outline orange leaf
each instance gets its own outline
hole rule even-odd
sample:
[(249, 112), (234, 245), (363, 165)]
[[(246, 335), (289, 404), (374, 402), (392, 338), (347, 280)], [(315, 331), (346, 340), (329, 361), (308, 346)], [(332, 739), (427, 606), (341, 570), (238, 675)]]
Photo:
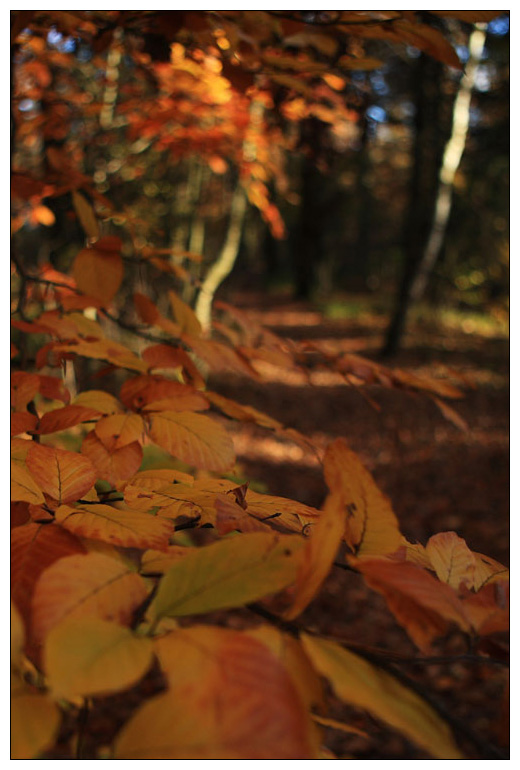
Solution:
[(78, 499), (94, 485), (97, 477), (92, 463), (80, 454), (33, 443), (27, 454), (26, 465), (34, 479), (44, 492), (59, 503), (71, 502)]
[(205, 416), (190, 412), (181, 412), (167, 411), (151, 415), (149, 435), (154, 442), (182, 461), (195, 467), (218, 472), (228, 471), (235, 461), (235, 456), (232, 439), (226, 431), (216, 422)]
[(242, 632), (202, 625), (176, 631), (156, 641), (156, 650), (169, 684), (168, 693), (153, 699), (140, 708), (125, 726), (116, 740), (115, 753), (116, 758), (135, 759), (165, 758), (170, 759), (316, 759), (310, 717), (290, 676), (278, 659), (264, 644)]
[(11, 414), (11, 418), (10, 433), (11, 437), (19, 435), (28, 431), (35, 431), (38, 421), (36, 416), (27, 412), (15, 412)]
[(74, 507), (67, 505), (60, 506), (55, 513), (56, 521), (66, 529), (81, 536), (103, 541), (114, 545), (132, 548), (164, 550), (168, 545), (169, 538), (173, 531), (173, 525), (169, 520), (142, 513), (129, 510), (120, 510), (108, 505), (94, 503), (90, 505), (81, 507)]
[(36, 504), (44, 502), (44, 494), (27, 469), (24, 464), (17, 462), (13, 459), (11, 462), (11, 501), (16, 502), (23, 501), (29, 503)]
[(102, 250), (102, 244), (100, 240), (94, 247), (83, 249), (77, 255), (72, 268), (72, 273), (78, 288), (81, 292), (98, 300), (104, 305), (109, 305), (120, 287), (123, 276), (123, 264), (121, 256), (117, 251)]
[(59, 400), (66, 404), (68, 404), (70, 400), (70, 394), (61, 378), (52, 376), (38, 375), (40, 383), (39, 386), (39, 392), (46, 398), (52, 400)]
[(481, 636), (509, 631), (509, 586), (508, 581), (498, 581), (485, 585), (478, 593), (467, 592), (462, 595), (464, 610), (474, 630)]
[(102, 554), (94, 553), (68, 556), (55, 562), (42, 573), (35, 587), (32, 602), (32, 627), (35, 640), (42, 642), (51, 628), (66, 618), (95, 617), (116, 622), (122, 625), (130, 625), (136, 608), (144, 601), (148, 593), (144, 580), (124, 563), (108, 557)]
[(58, 560), (72, 554), (84, 553), (86, 549), (78, 538), (55, 524), (38, 524), (31, 522), (23, 526), (16, 527), (11, 533), (11, 588), (13, 600), (21, 613), (27, 629), (29, 627), (31, 616), (30, 608), (33, 591), (38, 578), (45, 569)]
[(428, 651), (433, 640), (442, 635), (448, 630), (450, 623), (455, 623), (464, 631), (468, 631), (470, 627), (463, 605), (454, 590), (448, 585), (439, 581), (424, 569), (410, 563), (393, 561), (386, 559), (360, 559), (355, 561), (355, 567), (362, 573), (367, 584), (384, 596), (389, 608), (417, 646), (424, 651)]
[(234, 350), (222, 343), (211, 340), (205, 340), (194, 337), (184, 332), (181, 338), (191, 349), (196, 355), (208, 364), (210, 368), (216, 372), (226, 371), (258, 379), (258, 375), (246, 360), (237, 354)]
[(211, 403), (229, 417), (245, 422), (251, 422), (263, 427), (271, 429), (278, 429), (283, 428), (281, 423), (262, 412), (250, 406), (241, 404), (233, 400), (224, 397), (217, 393), (206, 391), (205, 395)]
[(100, 412), (94, 409), (77, 405), (67, 405), (67, 406), (53, 410), (44, 414), (40, 420), (38, 429), (38, 433), (43, 434), (51, 433), (63, 430), (79, 424), (86, 421), (89, 421), (100, 416)]
[(328, 446), (324, 458), (324, 472), (327, 483), (331, 491), (341, 496), (347, 513), (345, 540), (357, 555), (379, 555), (393, 553), (401, 545), (401, 536), (396, 518), (392, 510), (389, 500), (380, 492), (371, 475), (364, 467), (356, 454), (350, 450), (343, 439), (337, 439)]
[(324, 509), (317, 523), (312, 526), (310, 536), (306, 545), (303, 559), (294, 588), (291, 605), (284, 613), (285, 618), (291, 620), (298, 616), (307, 606), (318, 591), (329, 572), (336, 555), (344, 533), (346, 515), (343, 500), (339, 493), (332, 493), (326, 500)]
[(138, 471), (141, 464), (143, 455), (142, 448), (139, 443), (135, 441), (125, 445), (118, 449), (109, 450), (92, 430), (85, 438), (82, 443), (81, 452), (92, 464), (98, 477), (107, 481), (115, 487), (122, 481), (129, 479)]
[(96, 435), (102, 442), (109, 452), (119, 449), (135, 441), (139, 442), (141, 440), (144, 430), (143, 420), (138, 414), (120, 414), (118, 415), (112, 415), (101, 418), (96, 424), (94, 430)]
[(71, 343), (62, 343), (53, 347), (56, 352), (74, 353), (84, 357), (108, 361), (116, 366), (140, 372), (146, 371), (146, 364), (126, 347), (117, 343), (106, 340), (100, 340), (88, 341), (83, 339), (79, 339)]
[(35, 396), (39, 389), (40, 382), (38, 374), (16, 371), (11, 373), (11, 405), (15, 412), (19, 412), (24, 411), (27, 405)]
[[(184, 411), (197, 411), (209, 408), (209, 404), (204, 395), (191, 386), (169, 380), (157, 375), (144, 375), (129, 379), (123, 385), (120, 392), (121, 401), (129, 408), (136, 410), (146, 407), (153, 410), (163, 411), (167, 410)], [(154, 405), (163, 403), (163, 407)]]
[(73, 404), (80, 406), (93, 409), (104, 415), (122, 412), (123, 410), (118, 400), (112, 395), (104, 391), (92, 390), (81, 392), (75, 399)]

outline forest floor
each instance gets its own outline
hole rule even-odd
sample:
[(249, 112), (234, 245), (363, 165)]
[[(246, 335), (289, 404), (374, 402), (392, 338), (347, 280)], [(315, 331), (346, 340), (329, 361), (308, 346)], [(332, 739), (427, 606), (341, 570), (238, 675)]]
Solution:
[[(471, 321), (451, 323), (438, 321), (412, 324), (400, 353), (384, 364), (414, 373), (435, 377), (457, 372), (466, 384), (464, 398), (450, 403), (468, 426), (464, 430), (447, 420), (429, 397), (374, 385), (362, 390), (348, 386), (333, 375), (316, 374), (310, 381), (279, 370), (266, 373), (260, 384), (250, 380), (225, 377), (218, 378), (218, 392), (263, 411), (323, 445), (341, 435), (359, 455), (391, 502), (406, 538), (423, 543), (436, 532), (455, 530), (472, 548), (509, 566), (509, 343), (504, 334)], [(456, 734), (469, 757), (492, 758), (491, 744), (505, 748), (508, 717), (504, 717), (506, 669), (460, 661), (452, 663), (399, 666), (451, 713)], [(367, 588), (355, 574), (335, 569), (301, 620), (304, 624), (352, 643), (412, 656), (417, 653), (403, 630), (395, 623), (382, 598)], [(377, 359), (387, 321), (385, 316), (367, 312), (334, 321), (307, 304), (241, 292), (229, 300), (275, 333), (293, 340), (325, 341), (335, 349)], [(252, 424), (235, 424), (233, 435), (241, 473), (257, 490), (291, 498), (319, 508), (327, 492), (320, 466), (314, 455)], [(367, 731), (367, 737), (328, 730), (327, 743), (338, 757), (367, 758), (424, 758), (400, 736), (337, 704), (336, 717)], [(363, 396), (364, 391), (378, 408)]]

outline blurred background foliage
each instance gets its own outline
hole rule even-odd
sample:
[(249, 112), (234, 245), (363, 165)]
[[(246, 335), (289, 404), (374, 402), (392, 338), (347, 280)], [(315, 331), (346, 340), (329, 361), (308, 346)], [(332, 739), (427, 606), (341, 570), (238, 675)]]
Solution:
[[(453, 106), (462, 73), (408, 44), (394, 45), (383, 39), (347, 38), (348, 54), (357, 64), (341, 74), (325, 40), (312, 51), (312, 61), (320, 65), (309, 77), (280, 65), (266, 87), (262, 74), (243, 83), (223, 55), (234, 43), (230, 24), (212, 25), (211, 40), (163, 30), (107, 12), (43, 12), (25, 28), (20, 17), (13, 51), (12, 146), (14, 247), (29, 268), (49, 265), (65, 274), (86, 238), (72, 196), (78, 187), (103, 220), (103, 231), (125, 237), (128, 291), (144, 291), (160, 304), (165, 282), (183, 284), (184, 299), (194, 302), (200, 283), (217, 258), (229, 234), (230, 212), (238, 180), (247, 189), (248, 203), (239, 225), (238, 258), (222, 292), (254, 286), (316, 301), (331, 315), (351, 314), (367, 304), (391, 318), (407, 262), (423, 248), (432, 224), (440, 165), (451, 130)], [(487, 26), (485, 44), (475, 78), (465, 150), (454, 180), (452, 208), (443, 244), (421, 305), (422, 312), (460, 312), (492, 319), (504, 329), (508, 318), (509, 240), (509, 16), (499, 13)], [(464, 64), (472, 25), (460, 19), (415, 13), (449, 39)], [(284, 51), (301, 56), (307, 48), (286, 43)], [(183, 258), (185, 252), (202, 255), (202, 260)]]

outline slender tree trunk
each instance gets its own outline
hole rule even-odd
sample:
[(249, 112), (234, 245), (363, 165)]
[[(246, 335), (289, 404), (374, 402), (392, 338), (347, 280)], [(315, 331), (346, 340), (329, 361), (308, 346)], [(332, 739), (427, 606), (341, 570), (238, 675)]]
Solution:
[(247, 200), (245, 192), (241, 186), (237, 185), (232, 201), (228, 228), (225, 242), (216, 261), (212, 265), (202, 283), (195, 306), (195, 312), (204, 332), (208, 333), (211, 328), (211, 308), (215, 293), (221, 284), (232, 270), (238, 255), (247, 205)]
[(454, 104), (451, 136), (445, 148), (440, 174), (433, 222), (423, 256), (410, 290), (410, 299), (412, 303), (419, 301), (423, 297), (428, 282), (439, 256), (444, 241), (452, 204), (454, 179), (464, 151), (469, 123), (471, 95), (475, 80), (476, 72), (481, 59), (486, 35), (484, 25), (480, 25), (473, 30), (469, 40), (469, 57), (465, 72), (461, 80)]
[(459, 165), (465, 144), (469, 121), (471, 94), (485, 39), (484, 25), (477, 25), (469, 38), (469, 59), (453, 105), (451, 134), (445, 146), (438, 174), (436, 195), (433, 204), (433, 211), (426, 236), (421, 236), (420, 219), (421, 201), (425, 198), (421, 194), (421, 177), (425, 176), (423, 172), (423, 153), (427, 134), (421, 130), (424, 125), (425, 99), (424, 90), (419, 92), (413, 174), (411, 186), (411, 198), (405, 236), (406, 250), (406, 264), (393, 318), (389, 327), (382, 355), (393, 355), (399, 347), (404, 331), (409, 310), (413, 303), (422, 298), (443, 246), (452, 203), (454, 177)]

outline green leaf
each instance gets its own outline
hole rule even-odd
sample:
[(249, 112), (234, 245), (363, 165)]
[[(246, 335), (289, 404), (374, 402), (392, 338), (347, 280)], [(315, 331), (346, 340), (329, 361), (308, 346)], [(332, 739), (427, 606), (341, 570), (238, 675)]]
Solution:
[(54, 627), (48, 634), (44, 650), (45, 669), (53, 696), (71, 699), (78, 696), (105, 695), (127, 689), (141, 679), (151, 664), (153, 656), (153, 646), (151, 640), (137, 636), (130, 630), (115, 623), (96, 618), (70, 619)]
[(285, 536), (268, 533), (252, 533), (233, 537), (193, 551), (174, 564), (164, 576), (149, 611), (153, 622), (164, 616), (177, 616), (209, 612), (214, 610), (241, 606), (283, 589), (294, 581), (299, 568), (304, 540), (290, 535)]

